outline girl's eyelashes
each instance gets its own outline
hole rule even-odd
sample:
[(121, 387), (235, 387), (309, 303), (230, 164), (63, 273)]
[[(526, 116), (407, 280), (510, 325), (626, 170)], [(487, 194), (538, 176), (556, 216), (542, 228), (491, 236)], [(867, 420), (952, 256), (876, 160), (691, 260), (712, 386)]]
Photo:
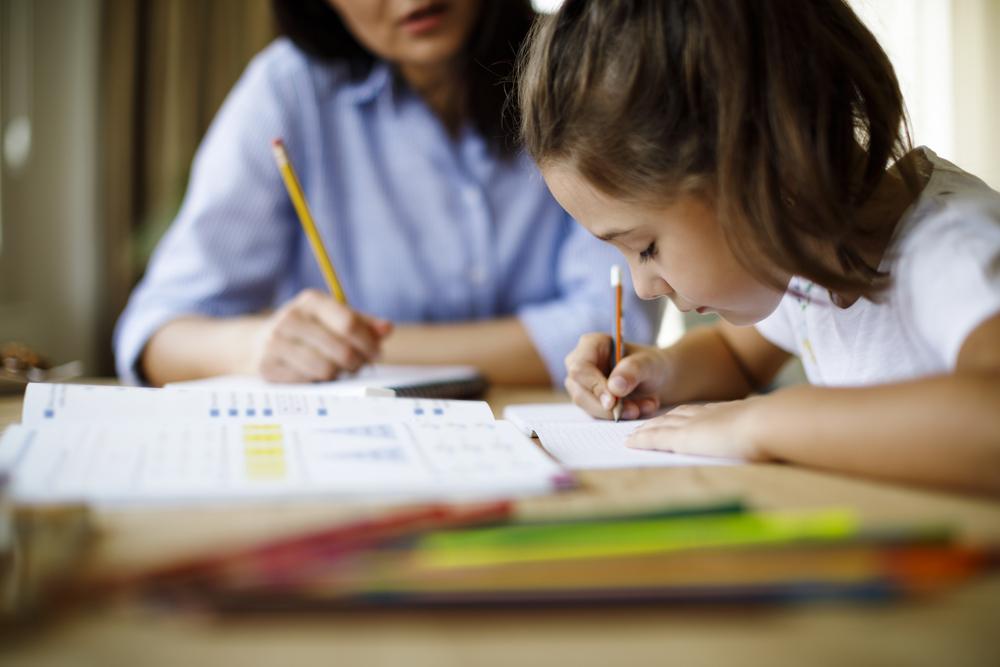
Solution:
[(655, 258), (657, 254), (657, 250), (655, 241), (653, 241), (644, 250), (639, 253), (639, 261), (643, 263), (651, 259)]

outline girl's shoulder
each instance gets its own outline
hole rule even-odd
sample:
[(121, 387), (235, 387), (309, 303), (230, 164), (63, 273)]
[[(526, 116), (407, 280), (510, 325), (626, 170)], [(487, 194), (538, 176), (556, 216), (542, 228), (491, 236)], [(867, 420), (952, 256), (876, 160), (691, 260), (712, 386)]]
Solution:
[(938, 156), (926, 148), (920, 148), (933, 170), (922, 192), (901, 221), (894, 240), (895, 252), (890, 253), (901, 261), (916, 254), (932, 251), (936, 254), (947, 249), (958, 251), (961, 246), (991, 242), (1000, 245), (1000, 194), (980, 179)]

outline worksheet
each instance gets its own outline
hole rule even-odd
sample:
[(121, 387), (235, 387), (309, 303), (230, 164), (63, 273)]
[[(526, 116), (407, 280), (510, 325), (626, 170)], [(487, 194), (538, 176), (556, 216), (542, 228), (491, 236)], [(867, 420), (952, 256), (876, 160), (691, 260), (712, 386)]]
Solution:
[(14, 499), (25, 502), (83, 501), (100, 504), (289, 498), (311, 496), (397, 501), (479, 499), (547, 492), (572, 485), (572, 476), (507, 421), (496, 421), (485, 402), (406, 398), (341, 396), (284, 389), (160, 389), (62, 384), (30, 384), (25, 397), (21, 424), (8, 428), (0, 441), (0, 471), (11, 474)]
[(316, 392), (287, 389), (161, 389), (113, 386), (35, 383), (27, 386), (22, 413), (22, 424), (30, 425), (71, 421), (205, 419), (218, 421), (256, 419), (343, 421), (363, 422), (378, 421), (493, 422), (493, 413), (486, 402), (383, 397), (337, 396)]
[(16, 425), (7, 429), (0, 440), (0, 471), (12, 472), (11, 494), (20, 503), (86, 502), (99, 505), (283, 499), (311, 496), (376, 501), (427, 501), (502, 498), (553, 491), (572, 485), (572, 477), (508, 422), (450, 423), (424, 419), (410, 421), (390, 420), (364, 422), (215, 420), (75, 421), (37, 425)]

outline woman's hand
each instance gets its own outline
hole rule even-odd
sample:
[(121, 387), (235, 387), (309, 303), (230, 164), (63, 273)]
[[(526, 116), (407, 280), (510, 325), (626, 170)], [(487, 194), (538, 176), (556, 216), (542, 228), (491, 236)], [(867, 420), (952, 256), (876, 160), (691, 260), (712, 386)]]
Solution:
[(609, 419), (616, 400), (623, 399), (622, 419), (633, 419), (650, 416), (659, 408), (661, 391), (668, 378), (668, 363), (662, 350), (656, 347), (627, 344), (624, 351), (626, 355), (607, 377), (605, 373), (611, 364), (613, 356), (613, 339), (605, 334), (592, 333), (582, 336), (576, 348), (567, 356), (565, 361), (568, 373), (565, 386), (574, 402), (594, 417)]
[(309, 382), (335, 379), (342, 371), (353, 372), (376, 359), (380, 352), (381, 342), (392, 330), (391, 322), (359, 313), (338, 302), (330, 295), (313, 289), (303, 291), (264, 320), (253, 346), (250, 362), (252, 371), (262, 376), (265, 380), (277, 382)]
[(637, 428), (626, 442), (629, 447), (726, 458), (736, 458), (752, 461), (762, 461), (770, 459), (760, 446), (752, 426), (756, 408), (763, 396), (736, 401), (681, 405)]

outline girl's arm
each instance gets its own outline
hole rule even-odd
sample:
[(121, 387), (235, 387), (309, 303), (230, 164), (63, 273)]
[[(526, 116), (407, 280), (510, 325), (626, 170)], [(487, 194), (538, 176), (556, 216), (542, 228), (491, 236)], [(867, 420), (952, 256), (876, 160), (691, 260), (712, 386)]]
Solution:
[(751, 440), (764, 458), (771, 458), (847, 472), (1000, 494), (1000, 314), (975, 329), (964, 343), (953, 374), (902, 383), (863, 388), (794, 387), (757, 400), (748, 420)]
[(736, 327), (721, 321), (713, 326), (694, 329), (668, 349), (627, 344), (625, 358), (606, 376), (612, 348), (611, 337), (604, 334), (589, 334), (582, 337), (576, 348), (566, 359), (567, 373), (566, 387), (575, 403), (597, 418), (610, 418), (612, 408), (617, 400), (624, 400), (622, 418), (631, 419), (652, 414), (660, 406), (696, 401), (738, 399), (770, 383), (790, 355), (763, 338), (753, 327)]
[(791, 356), (761, 336), (753, 326), (738, 327), (721, 320), (712, 326), (693, 329), (674, 345), (662, 351), (666, 359), (665, 380), (661, 393), (661, 402), (666, 405), (696, 401), (741, 399), (753, 391), (762, 389), (768, 385)]
[(752, 460), (778, 460), (846, 472), (967, 490), (1000, 493), (1000, 314), (979, 326), (965, 341), (953, 374), (894, 384), (860, 388), (794, 387), (743, 401), (678, 407), (637, 430), (629, 440), (629, 446), (693, 454), (740, 457)]

